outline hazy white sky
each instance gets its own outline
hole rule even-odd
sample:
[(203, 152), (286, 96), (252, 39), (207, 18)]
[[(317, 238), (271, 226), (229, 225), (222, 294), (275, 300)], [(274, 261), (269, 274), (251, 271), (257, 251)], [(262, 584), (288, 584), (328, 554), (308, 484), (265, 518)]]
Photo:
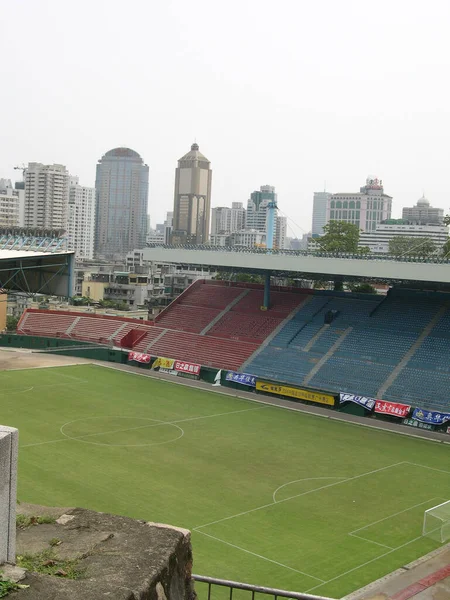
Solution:
[(310, 229), (313, 192), (326, 188), (331, 191), (357, 191), (369, 173), (383, 179), (386, 192), (394, 197), (394, 216), (401, 215), (401, 206), (414, 204), (424, 190), (433, 205), (450, 209), (448, 185), (450, 128), (450, 2), (446, 0), (242, 0), (88, 0), (0, 0), (0, 73), (2, 84), (0, 96), (0, 177), (19, 178), (12, 166), (32, 161), (64, 163), (83, 185), (94, 185), (96, 161), (110, 148), (125, 145), (139, 152), (150, 167), (149, 211), (154, 225), (173, 205), (174, 171), (177, 159), (187, 151), (195, 138), (213, 167), (212, 207), (247, 200), (251, 191), (266, 183), (276, 186), (280, 208), (292, 219), (291, 225), (296, 235)]

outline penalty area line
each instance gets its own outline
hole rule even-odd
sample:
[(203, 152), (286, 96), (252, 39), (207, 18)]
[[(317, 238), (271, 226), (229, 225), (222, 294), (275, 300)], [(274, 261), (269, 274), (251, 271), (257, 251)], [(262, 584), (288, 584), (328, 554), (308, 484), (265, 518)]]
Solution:
[(386, 466), (345, 479), (315, 488), (283, 499), (278, 501), (268, 503), (251, 509), (198, 526), (195, 529), (203, 528), (248, 514), (257, 511), (276, 505), (279, 505), (290, 500), (304, 496), (326, 489), (349, 482), (392, 468), (399, 466), (405, 463), (405, 461), (401, 461), (401, 462)]
[(197, 533), (201, 534), (214, 540), (256, 557), (281, 567), (292, 571), (315, 580), (321, 582), (320, 586), (321, 585), (327, 582), (319, 578), (284, 564), (269, 558), (246, 549), (204, 532), (198, 530), (196, 528), (192, 529)]

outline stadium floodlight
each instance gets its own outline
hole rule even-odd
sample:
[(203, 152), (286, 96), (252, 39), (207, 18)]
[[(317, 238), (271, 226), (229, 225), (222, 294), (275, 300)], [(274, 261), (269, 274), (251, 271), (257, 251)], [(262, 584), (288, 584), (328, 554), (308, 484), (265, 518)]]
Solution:
[(423, 535), (441, 543), (447, 542), (450, 538), (450, 500), (429, 509), (425, 510), (424, 514), (423, 529)]

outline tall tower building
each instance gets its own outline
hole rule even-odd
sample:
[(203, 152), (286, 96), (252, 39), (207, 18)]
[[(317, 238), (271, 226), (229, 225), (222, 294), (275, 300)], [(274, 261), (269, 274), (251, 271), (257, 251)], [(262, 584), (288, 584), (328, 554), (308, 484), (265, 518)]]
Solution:
[(134, 249), (144, 248), (146, 241), (149, 171), (149, 167), (145, 164), (139, 154), (133, 150), (123, 147), (119, 147), (107, 152), (97, 164), (95, 188), (96, 192), (96, 216), (95, 249), (96, 255), (108, 258), (124, 258), (127, 253)]
[(174, 209), (173, 218), (172, 243), (179, 244), (203, 244), (208, 242), (209, 238), (211, 203), (211, 191), (212, 171), (210, 167), (210, 162), (199, 150), (198, 144), (194, 143), (189, 152), (179, 159), (175, 175)]
[(25, 204), (24, 227), (32, 227), (54, 229), (67, 229), (69, 186), (69, 174), (65, 166), (59, 164), (47, 165), (33, 162), (29, 163), (24, 175), (25, 189)]
[(408, 221), (412, 224), (423, 225), (443, 225), (444, 209), (432, 207), (428, 199), (423, 195), (417, 202), (414, 207), (404, 207), (402, 211), (402, 218)]
[(384, 189), (381, 180), (375, 177), (369, 176), (366, 180), (366, 185), (360, 188), (360, 193), (353, 193), (349, 192), (332, 194), (327, 203), (327, 209), (326, 222), (333, 220), (356, 224), (363, 232), (372, 232), (376, 230), (378, 224), (386, 220), (391, 218), (392, 198), (384, 193)]
[(71, 177), (69, 184), (69, 199), (68, 222), (67, 232), (68, 236), (68, 249), (75, 251), (77, 259), (93, 259), (94, 254), (95, 214), (95, 188), (81, 186), (77, 177)]
[(327, 208), (328, 202), (332, 194), (328, 192), (324, 191), (325, 192), (315, 192), (313, 199), (312, 233), (313, 237), (323, 235), (323, 227), (327, 221)]

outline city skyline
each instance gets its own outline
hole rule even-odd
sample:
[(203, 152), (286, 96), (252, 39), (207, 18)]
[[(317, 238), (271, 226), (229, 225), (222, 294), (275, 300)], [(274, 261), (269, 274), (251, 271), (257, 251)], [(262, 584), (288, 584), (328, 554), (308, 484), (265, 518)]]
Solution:
[[(188, 143), (196, 139), (214, 165), (213, 207), (245, 200), (250, 189), (267, 180), (275, 184), (285, 212), (298, 226), (298, 234), (310, 228), (313, 192), (326, 188), (332, 191), (354, 189), (354, 183), (372, 172), (383, 178), (394, 200), (393, 215), (400, 216), (402, 207), (425, 192), (435, 204), (449, 211), (450, 201), (445, 195), (450, 123), (447, 101), (450, 83), (443, 75), (450, 67), (450, 39), (447, 34), (450, 4), (442, 0), (431, 0), (426, 9), (417, 1), (378, 2), (376, 7), (352, 0), (311, 3), (282, 0), (281, 5), (262, 0), (233, 1), (215, 11), (202, 0), (192, 6), (178, 0), (162, 3), (147, 3), (135, 0), (128, 11), (116, 0), (109, 1), (106, 21), (102, 3), (27, 0), (2, 4), (4, 29), (0, 43), (2, 57), (0, 72), (8, 90), (2, 99), (3, 114), (0, 176), (14, 179), (13, 167), (33, 161), (64, 164), (87, 186), (94, 187), (96, 161), (108, 147), (126, 146), (137, 150), (151, 168), (152, 219), (161, 223), (165, 212), (173, 208), (173, 164)], [(48, 65), (48, 77), (24, 77), (32, 65)], [(257, 31), (261, 43), (252, 43), (250, 33)], [(202, 32), (202, 44), (192, 32)], [(110, 59), (103, 59), (107, 47)]]

